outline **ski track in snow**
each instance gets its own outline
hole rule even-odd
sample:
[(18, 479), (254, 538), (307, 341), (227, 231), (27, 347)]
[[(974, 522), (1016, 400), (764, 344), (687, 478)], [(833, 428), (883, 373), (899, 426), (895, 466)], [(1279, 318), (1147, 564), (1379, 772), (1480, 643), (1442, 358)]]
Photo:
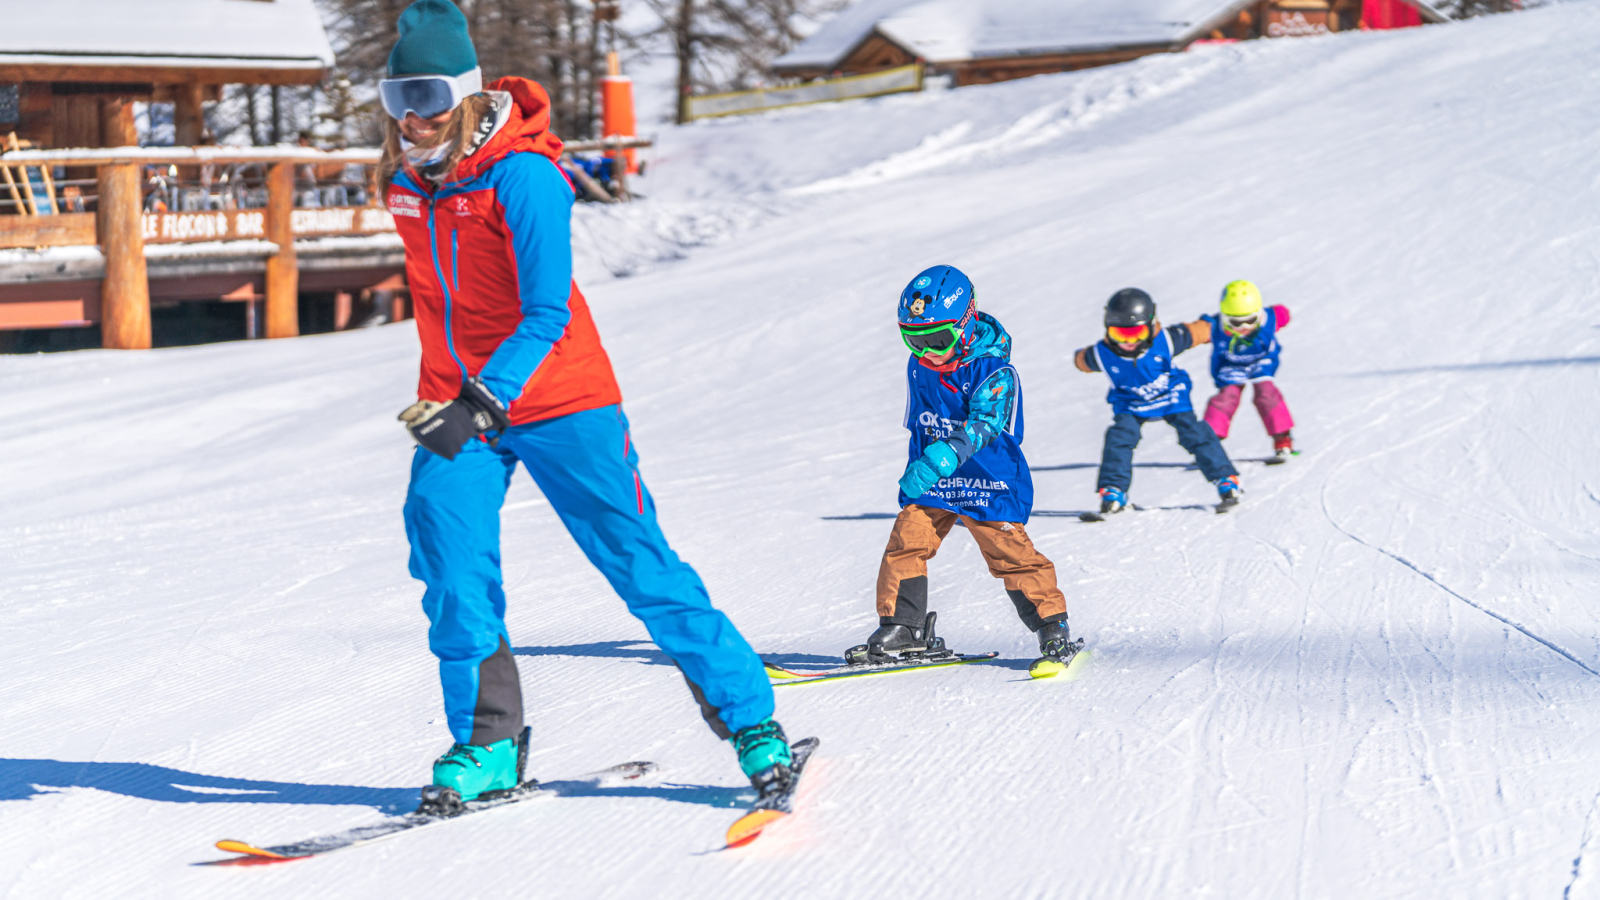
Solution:
[[(6, 498), (0, 525), (0, 721), (0, 897), (342, 896), (845, 897), (882, 889), (883, 872), (920, 897), (1600, 898), (1595, 846), (1600, 808), (1600, 611), (1590, 601), (1600, 568), (1592, 407), (1600, 400), (1595, 134), (1600, 6), (1581, 2), (1445, 27), (1241, 45), (1017, 82), (699, 123), (662, 134), (637, 204), (575, 211), (575, 266), (621, 378), (634, 435), (668, 535), (760, 652), (801, 665), (829, 660), (874, 628), (873, 583), (904, 459), (903, 356), (888, 309), (909, 275), (937, 261), (961, 265), (1015, 338), (1037, 497), (1029, 534), (1053, 561), (1093, 663), (1076, 682), (1031, 682), (1024, 670), (1036, 649), (966, 534), (956, 528), (931, 566), (931, 604), (952, 647), (1001, 653), (996, 663), (778, 691), (779, 715), (792, 736), (822, 736), (795, 815), (743, 850), (721, 853), (719, 837), (747, 793), (728, 749), (703, 727), (676, 671), (585, 562), (526, 476), (514, 478), (501, 516), (508, 622), (528, 698), (534, 775), (556, 781), (629, 759), (656, 760), (660, 782), (588, 789), (322, 859), (256, 869), (200, 868), (219, 837), (277, 843), (342, 830), (406, 808), (447, 737), (399, 513), (411, 450), (393, 415), (412, 400), (418, 351), (410, 324), (291, 341), (0, 359), (1, 476)], [(1106, 412), (1103, 381), (1073, 371), (1069, 353), (1097, 336), (1102, 298), (1131, 283), (1152, 291), (1169, 323), (1209, 310), (1221, 283), (1247, 276), (1293, 310), (1280, 379), (1304, 454), (1281, 468), (1242, 463), (1246, 504), (1223, 517), (1164, 424), (1146, 428), (1132, 495), (1145, 510), (1087, 526), (1068, 513), (1090, 505)], [(1245, 403), (1227, 445), (1236, 459), (1260, 459), (1270, 445)], [(1201, 402), (1210, 394), (1203, 352), (1183, 356)]]

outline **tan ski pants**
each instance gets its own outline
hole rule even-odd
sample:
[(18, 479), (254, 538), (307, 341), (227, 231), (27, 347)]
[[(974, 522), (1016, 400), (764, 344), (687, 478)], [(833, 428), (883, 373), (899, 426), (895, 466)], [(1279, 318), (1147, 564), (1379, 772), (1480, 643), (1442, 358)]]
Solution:
[(1022, 524), (975, 520), (944, 509), (909, 504), (897, 515), (881, 564), (877, 584), (877, 609), (881, 622), (920, 627), (926, 614), (927, 565), (959, 518), (979, 546), (992, 575), (1001, 579), (1021, 618), (1030, 631), (1036, 631), (1045, 623), (1066, 619), (1065, 597), (1058, 587), (1054, 564), (1034, 547)]

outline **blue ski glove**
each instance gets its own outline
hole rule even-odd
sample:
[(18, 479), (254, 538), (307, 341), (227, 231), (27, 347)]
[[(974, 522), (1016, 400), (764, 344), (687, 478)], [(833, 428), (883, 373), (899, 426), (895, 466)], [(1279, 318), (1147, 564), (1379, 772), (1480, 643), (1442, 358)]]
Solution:
[(908, 497), (915, 498), (924, 494), (934, 486), (938, 480), (953, 473), (960, 464), (960, 458), (946, 441), (937, 441), (927, 447), (921, 456), (909, 463), (899, 482), (900, 490)]

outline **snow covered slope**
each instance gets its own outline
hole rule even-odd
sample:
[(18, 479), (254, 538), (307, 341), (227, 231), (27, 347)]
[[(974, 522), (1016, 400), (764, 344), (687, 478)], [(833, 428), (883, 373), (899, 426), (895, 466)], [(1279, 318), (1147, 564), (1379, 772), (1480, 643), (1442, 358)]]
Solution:
[[(1087, 676), (1070, 684), (1027, 680), (1033, 641), (959, 529), (933, 564), (932, 605), (957, 649), (1001, 652), (1000, 664), (779, 690), (779, 716), (793, 734), (824, 738), (797, 815), (745, 850), (711, 854), (742, 790), (731, 752), (703, 727), (676, 672), (583, 561), (526, 478), (518, 477), (503, 517), (511, 628), (529, 697), (536, 774), (556, 781), (628, 758), (659, 761), (664, 783), (564, 795), (325, 859), (257, 869), (194, 868), (218, 837), (284, 841), (405, 809), (447, 736), (399, 518), (410, 448), (393, 415), (412, 399), (417, 349), (409, 325), (275, 343), (0, 359), (0, 685), (0, 893), (7, 897), (566, 896), (601, 897), (1095, 897), (1600, 897), (1600, 581), (1599, 319), (1600, 175), (1600, 7), (1587, 2), (1460, 25), (1226, 48), (1076, 74), (687, 127), (667, 134), (637, 216), (669, 232), (698, 209), (745, 210), (700, 235), (726, 238), (627, 279), (585, 283), (620, 376), (668, 533), (759, 649), (797, 665), (829, 659), (873, 628), (872, 586), (904, 456), (902, 354), (889, 307), (909, 275), (936, 261), (961, 265), (1017, 341), (1038, 499), (1030, 534), (1059, 566), (1075, 629), (1096, 651)], [(1306, 454), (1282, 469), (1243, 463), (1246, 505), (1228, 517), (1190, 508), (1213, 497), (1164, 428), (1148, 430), (1133, 495), (1151, 511), (1084, 526), (1106, 414), (1103, 382), (1072, 370), (1068, 354), (1096, 337), (1102, 299), (1130, 283), (1152, 291), (1170, 323), (1209, 309), (1224, 281), (1246, 276), (1294, 311), (1281, 378)], [(1228, 449), (1248, 461), (1270, 447), (1245, 408)], [(610, 212), (579, 211), (591, 268)], [(1205, 397), (1204, 356), (1184, 356)]]

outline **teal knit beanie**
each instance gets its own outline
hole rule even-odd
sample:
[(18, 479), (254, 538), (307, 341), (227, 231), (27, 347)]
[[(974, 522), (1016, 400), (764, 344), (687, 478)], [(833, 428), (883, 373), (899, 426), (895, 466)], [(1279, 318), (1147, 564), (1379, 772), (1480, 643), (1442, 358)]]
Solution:
[(388, 57), (388, 76), (437, 75), (459, 76), (478, 67), (478, 59), (468, 31), (468, 23), (459, 8), (450, 0), (417, 0), (403, 12), (398, 21), (399, 38)]

